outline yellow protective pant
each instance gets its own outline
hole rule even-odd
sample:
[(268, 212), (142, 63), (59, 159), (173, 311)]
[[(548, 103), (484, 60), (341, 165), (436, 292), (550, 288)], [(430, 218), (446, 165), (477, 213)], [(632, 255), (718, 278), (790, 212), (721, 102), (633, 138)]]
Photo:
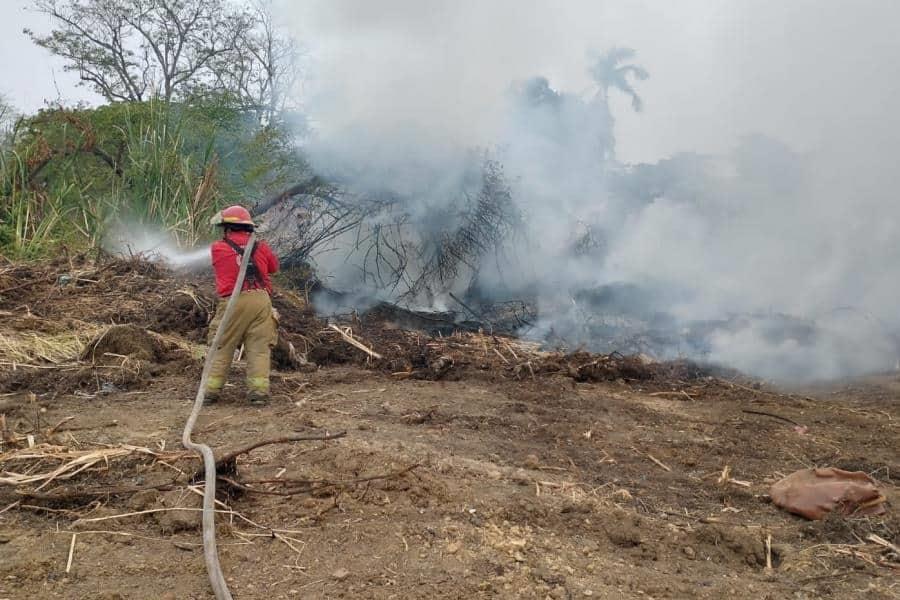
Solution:
[[(210, 373), (207, 384), (207, 391), (218, 391), (224, 387), (236, 349), (243, 343), (247, 367), (246, 372), (246, 380), (249, 391), (268, 393), (271, 350), (277, 339), (277, 326), (272, 308), (271, 299), (265, 290), (251, 290), (240, 293), (233, 313), (222, 334), (218, 348), (208, 348), (214, 355)], [(208, 340), (210, 346), (223, 316), (228, 298), (220, 300), (209, 329)]]

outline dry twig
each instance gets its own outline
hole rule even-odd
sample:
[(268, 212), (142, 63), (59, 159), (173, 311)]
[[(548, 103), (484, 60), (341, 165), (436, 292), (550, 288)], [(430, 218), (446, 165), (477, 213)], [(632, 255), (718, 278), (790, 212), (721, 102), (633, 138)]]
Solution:
[(337, 331), (346, 342), (368, 354), (371, 357), (377, 359), (381, 359), (383, 356), (372, 350), (354, 338), (349, 334), (336, 325), (330, 323), (329, 328), (335, 331)]
[(742, 413), (751, 414), (771, 417), (791, 424), (796, 426), (800, 426), (800, 424), (792, 419), (768, 412), (755, 410), (746, 409), (742, 409)]
[(657, 465), (666, 471), (671, 473), (671, 468), (666, 465), (649, 453), (643, 452), (634, 447), (631, 448), (636, 452), (642, 454), (648, 458)]
[(77, 533), (73, 533), (72, 536), (68, 556), (65, 572), (70, 573), (73, 561), (74, 555), (75, 546), (77, 537)]
[(346, 436), (346, 431), (339, 431), (339, 432), (314, 435), (305, 434), (281, 436), (259, 440), (235, 447), (220, 450), (214, 464), (219, 466), (225, 463), (233, 461), (238, 456), (267, 445), (303, 441), (327, 441), (341, 438)]

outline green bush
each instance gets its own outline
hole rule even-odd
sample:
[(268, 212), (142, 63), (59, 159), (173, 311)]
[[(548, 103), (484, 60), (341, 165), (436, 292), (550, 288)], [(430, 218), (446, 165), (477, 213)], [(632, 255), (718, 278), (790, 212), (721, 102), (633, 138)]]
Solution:
[(168, 231), (178, 243), (189, 247), (209, 233), (209, 217), (223, 205), (238, 202), (251, 203), (284, 184), (286, 178), (304, 166), (294, 151), (287, 132), (259, 127), (253, 118), (223, 104), (171, 104), (156, 101), (141, 103), (119, 103), (92, 109), (48, 109), (20, 122), (9, 147), (0, 151), (0, 247), (5, 255), (28, 257), (50, 253), (61, 244), (77, 247), (99, 244), (110, 227), (125, 223), (151, 226)]

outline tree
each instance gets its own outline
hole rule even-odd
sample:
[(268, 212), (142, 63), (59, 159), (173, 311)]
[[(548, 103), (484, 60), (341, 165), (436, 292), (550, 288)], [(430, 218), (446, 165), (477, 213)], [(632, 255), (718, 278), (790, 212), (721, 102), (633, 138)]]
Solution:
[(11, 143), (11, 139), (15, 128), (15, 124), (19, 117), (15, 108), (5, 95), (0, 94), (0, 149), (4, 148)]
[(242, 108), (254, 113), (260, 123), (269, 124), (287, 109), (295, 108), (294, 101), (300, 72), (299, 63), (301, 55), (299, 46), (293, 38), (282, 34), (272, 17), (271, 0), (254, 0), (249, 14), (254, 25), (240, 39), (233, 52), (217, 58), (213, 66), (218, 89), (237, 98)]
[(296, 50), (294, 44), (276, 30), (266, 2), (259, 1), (253, 6), (235, 6), (226, 0), (35, 0), (35, 9), (54, 18), (54, 29), (46, 35), (24, 30), (34, 42), (65, 59), (66, 70), (77, 72), (83, 85), (89, 86), (109, 101), (142, 101), (156, 97), (168, 101), (215, 94), (230, 98), (238, 105), (256, 111), (262, 121), (284, 106), (284, 88), (294, 80)]
[(608, 100), (608, 93), (610, 88), (616, 89), (631, 97), (632, 106), (635, 111), (640, 112), (643, 107), (643, 102), (629, 81), (629, 77), (642, 81), (649, 77), (648, 72), (642, 67), (632, 64), (620, 64), (626, 61), (633, 59), (636, 54), (634, 50), (627, 48), (613, 48), (600, 56), (590, 69), (590, 73), (600, 89), (598, 93), (604, 100)]

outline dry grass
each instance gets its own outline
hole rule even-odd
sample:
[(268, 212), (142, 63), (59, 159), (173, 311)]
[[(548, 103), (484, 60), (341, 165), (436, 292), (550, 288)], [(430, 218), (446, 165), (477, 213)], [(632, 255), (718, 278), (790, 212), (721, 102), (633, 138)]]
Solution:
[(88, 342), (96, 336), (103, 328), (97, 325), (82, 322), (77, 329), (59, 333), (32, 332), (12, 332), (0, 333), (0, 363), (18, 366), (41, 365), (56, 365), (75, 362)]
[[(87, 346), (101, 337), (110, 327), (84, 322), (71, 322), (71, 327), (66, 331), (59, 332), (8, 330), (0, 333), (0, 365), (15, 367), (42, 367), (71, 365), (77, 362)], [(198, 357), (204, 354), (204, 346), (190, 342), (177, 336), (158, 334), (154, 332), (148, 332), (168, 348), (176, 348), (193, 357)]]
[[(67, 480), (99, 464), (108, 469), (112, 460), (128, 457), (148, 457), (152, 461), (178, 460), (192, 455), (185, 452), (168, 452), (154, 451), (149, 448), (125, 444), (113, 447), (80, 450), (46, 443), (11, 450), (0, 454), (0, 485), (7, 485), (17, 487), (25, 485), (29, 486), (37, 484), (33, 491), (39, 491), (53, 481)], [(41, 467), (51, 463), (58, 464), (49, 470), (40, 470)]]

